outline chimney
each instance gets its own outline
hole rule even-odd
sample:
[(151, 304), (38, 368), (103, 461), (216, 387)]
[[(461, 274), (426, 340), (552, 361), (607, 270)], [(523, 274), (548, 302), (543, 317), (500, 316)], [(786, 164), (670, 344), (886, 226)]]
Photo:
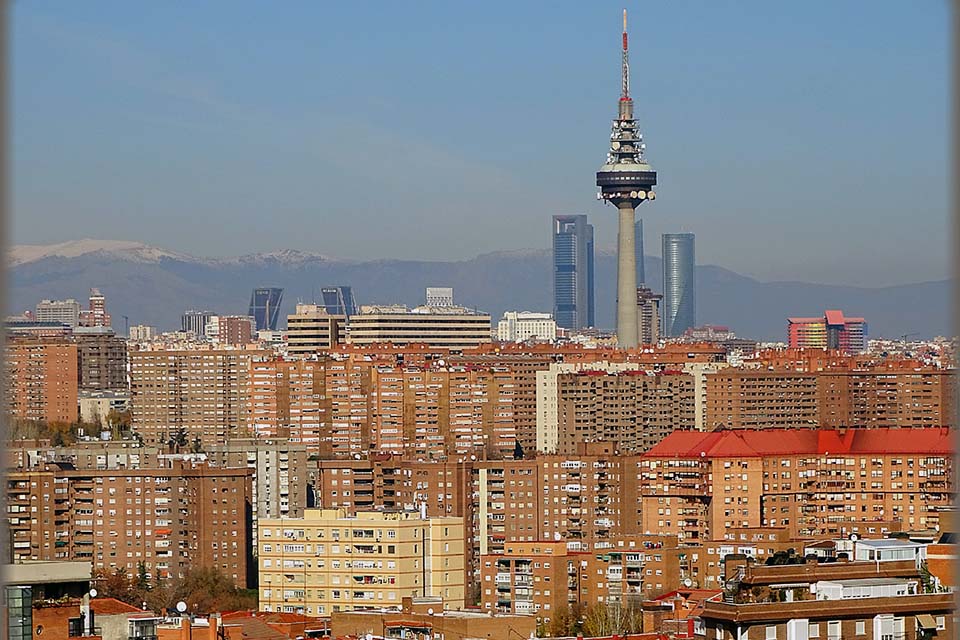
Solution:
[(192, 624), (188, 616), (183, 615), (185, 616), (181, 616), (181, 624), (180, 629), (179, 640), (191, 640), (192, 632), (191, 628)]

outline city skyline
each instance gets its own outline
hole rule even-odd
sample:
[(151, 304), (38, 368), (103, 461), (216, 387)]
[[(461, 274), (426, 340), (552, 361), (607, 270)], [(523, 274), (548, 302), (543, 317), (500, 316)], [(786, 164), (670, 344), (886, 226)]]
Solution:
[[(289, 248), (363, 259), (374, 256), (443, 258), (545, 245), (537, 230), (543, 217), (564, 211), (603, 215), (589, 188), (597, 140), (609, 115), (608, 95), (616, 88), (616, 58), (608, 43), (617, 36), (619, 7), (552, 7), (541, 33), (509, 26), (536, 22), (542, 11), (524, 6), (507, 24), (498, 11), (440, 8), (428, 14), (333, 8), (321, 23), (367, 24), (372, 48), (346, 64), (333, 54), (343, 37), (304, 37), (286, 17), (273, 17), (264, 24), (268, 34), (287, 29), (290, 37), (262, 60), (232, 60), (210, 39), (204, 26), (220, 17), (216, 9), (197, 12), (194, 26), (181, 33), (182, 52), (141, 34), (146, 24), (121, 6), (95, 5), (81, 14), (35, 2), (14, 7), (14, 243), (46, 243), (84, 237), (126, 237), (191, 253), (230, 255)], [(718, 264), (753, 277), (875, 286), (939, 279), (947, 275), (945, 143), (945, 7), (927, 5), (905, 14), (893, 4), (871, 5), (866, 29), (858, 6), (833, 7), (827, 24), (817, 8), (760, 6), (743, 21), (702, 6), (691, 22), (682, 8), (645, 7), (643, 40), (644, 74), (634, 85), (638, 116), (656, 151), (657, 168), (671, 176), (646, 233), (693, 231), (713, 241), (701, 251), (703, 264)], [(354, 192), (357, 140), (385, 139), (402, 159), (375, 202)], [(549, 141), (551, 172), (536, 168), (545, 148), (527, 145), (519, 131), (534, 117), (568, 134)], [(457, 94), (475, 133), (452, 149), (447, 143), (449, 96)], [(469, 198), (453, 212), (446, 205), (449, 187), (411, 188), (413, 172), (435, 172)], [(868, 157), (911, 157), (905, 185), (890, 197), (888, 163), (868, 162)], [(597, 226), (597, 247), (613, 246), (617, 230), (608, 219)], [(156, 8), (152, 15), (161, 29), (182, 22), (174, 9)], [(225, 49), (245, 31), (232, 16), (224, 26)], [(416, 79), (417, 98), (389, 76), (400, 77), (398, 64)], [(474, 55), (492, 34), (504, 40), (493, 56)], [(455, 42), (457, 55), (439, 61), (427, 53)], [(551, 110), (528, 110), (544, 93), (551, 95)], [(251, 76), (265, 85), (255, 97), (243, 87)], [(532, 183), (523, 190), (511, 176), (520, 168)], [(798, 197), (794, 186), (803, 181), (821, 186)], [(289, 83), (289, 73), (318, 78), (316, 83)], [(429, 245), (412, 230), (431, 225)], [(368, 75), (381, 91), (366, 92)], [(818, 247), (819, 260), (809, 260), (809, 247)], [(221, 64), (192, 64), (212, 56)], [(499, 107), (501, 93), (517, 96)], [(725, 188), (732, 197), (711, 198)], [(458, 233), (469, 220), (473, 233)]]

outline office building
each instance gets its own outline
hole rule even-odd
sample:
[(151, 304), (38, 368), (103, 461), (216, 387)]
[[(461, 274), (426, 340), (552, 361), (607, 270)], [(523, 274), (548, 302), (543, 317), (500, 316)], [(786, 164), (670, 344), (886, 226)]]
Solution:
[(863, 317), (845, 317), (841, 310), (827, 310), (823, 317), (816, 318), (812, 317), (806, 318), (796, 317), (788, 318), (788, 336), (789, 346), (793, 348), (806, 348), (837, 349), (847, 353), (860, 353), (867, 349), (867, 323)]
[(133, 413), (133, 428), (147, 444), (163, 446), (182, 433), (190, 444), (197, 438), (204, 446), (223, 443), (231, 439), (248, 436), (249, 414), (249, 387), (250, 363), (256, 359), (264, 359), (270, 353), (258, 350), (206, 348), (189, 350), (163, 349), (134, 351), (130, 353), (131, 402)]
[(36, 305), (35, 322), (67, 324), (72, 327), (78, 326), (80, 319), (80, 305), (75, 299), (59, 300), (51, 300), (45, 299)]
[(247, 553), (250, 545), (246, 517), (250, 504), (250, 471), (246, 469), (226, 469), (171, 459), (158, 468), (75, 469), (72, 464), (43, 463), (29, 469), (9, 470), (6, 475), (9, 524), (14, 563), (29, 560), (84, 560), (93, 563), (94, 569), (110, 573), (120, 568), (133, 578), (138, 574), (138, 563), (143, 562), (149, 574), (159, 578), (182, 578), (189, 567), (216, 567), (242, 587), (247, 584)]
[(100, 326), (96, 327), (78, 327), (74, 330), (73, 339), (77, 346), (79, 373), (79, 391), (84, 392), (109, 391), (124, 391), (128, 390), (127, 365), (127, 342), (122, 336), (117, 336), (111, 328)]
[(77, 345), (62, 339), (42, 339), (26, 337), (11, 337), (6, 340), (5, 351), (6, 400), (8, 416), (14, 419), (34, 420), (49, 423), (76, 423), (78, 416), (78, 384), (79, 378)]
[(594, 304), (594, 242), (592, 225), (588, 224), (586, 215), (555, 215), (552, 220), (553, 258), (554, 317), (559, 327), (572, 330), (584, 329), (595, 325)]
[(504, 342), (524, 342), (530, 340), (549, 342), (556, 340), (557, 330), (557, 324), (552, 315), (545, 313), (507, 311), (499, 322), (497, 329), (497, 340)]
[(325, 307), (319, 305), (298, 303), (295, 309), (295, 313), (287, 316), (287, 334), (288, 354), (292, 357), (305, 357), (314, 355), (319, 351), (329, 350), (343, 340), (341, 333), (345, 327), (346, 317), (342, 315), (331, 315)]
[(668, 337), (679, 337), (687, 330), (695, 326), (696, 313), (695, 262), (695, 250), (694, 233), (681, 233), (679, 234), (663, 234), (662, 241), (663, 277), (664, 281), (663, 320), (664, 335)]
[(655, 345), (659, 342), (661, 334), (660, 329), (660, 307), (663, 296), (655, 293), (649, 287), (641, 286), (637, 290), (638, 324), (639, 330), (638, 345)]
[(273, 331), (277, 330), (283, 293), (283, 288), (255, 288), (251, 295), (248, 315), (255, 319), (255, 332), (265, 330)]
[(428, 287), (426, 290), (426, 306), (431, 307), (450, 307), (454, 306), (454, 290), (450, 287)]
[(636, 299), (637, 279), (637, 262), (635, 232), (635, 210), (641, 204), (656, 197), (653, 187), (657, 184), (657, 174), (645, 158), (645, 145), (633, 112), (633, 101), (630, 96), (627, 22), (626, 9), (623, 18), (621, 76), (621, 91), (617, 116), (613, 123), (607, 159), (596, 174), (596, 184), (599, 189), (598, 198), (618, 208), (617, 329), (617, 344), (624, 349), (636, 347), (639, 335)]
[(260, 524), (259, 602), (261, 611), (281, 611), (288, 605), (308, 615), (329, 615), (336, 612), (389, 609), (400, 609), (404, 597), (438, 597), (437, 607), (444, 610), (463, 609), (465, 604), (464, 527), (463, 518), (422, 516), (420, 512), (360, 512), (351, 518), (343, 509), (306, 509), (303, 518), (261, 519)]
[(468, 348), (491, 342), (491, 318), (489, 314), (460, 307), (418, 307), (411, 309), (398, 305), (394, 306), (363, 306), (360, 313), (350, 318), (349, 342), (354, 345), (367, 345), (377, 343), (391, 343), (398, 346), (420, 343), (433, 347)]
[(181, 321), (181, 328), (183, 332), (191, 332), (199, 337), (204, 337), (207, 324), (212, 317), (216, 315), (213, 311), (188, 310), (182, 314)]
[(105, 296), (96, 288), (90, 288), (89, 309), (80, 311), (79, 325), (86, 327), (111, 327), (111, 319), (110, 314), (106, 312), (106, 305)]
[(350, 286), (338, 286), (334, 287), (326, 287), (321, 289), (321, 293), (323, 304), (328, 314), (335, 316), (340, 315), (348, 318), (358, 312), (357, 305)]

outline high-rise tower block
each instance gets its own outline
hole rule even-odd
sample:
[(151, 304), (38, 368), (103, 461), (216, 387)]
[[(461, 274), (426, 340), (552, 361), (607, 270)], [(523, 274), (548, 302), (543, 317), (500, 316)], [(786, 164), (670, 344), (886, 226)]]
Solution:
[(598, 198), (615, 205), (619, 213), (617, 309), (617, 327), (618, 345), (627, 348), (636, 347), (639, 338), (637, 304), (637, 272), (635, 250), (635, 209), (646, 200), (651, 200), (656, 197), (653, 188), (657, 183), (657, 174), (644, 158), (644, 146), (637, 122), (633, 115), (633, 104), (629, 90), (629, 66), (626, 9), (623, 18), (622, 63), (622, 85), (617, 117), (613, 122), (610, 147), (606, 162), (597, 173)]

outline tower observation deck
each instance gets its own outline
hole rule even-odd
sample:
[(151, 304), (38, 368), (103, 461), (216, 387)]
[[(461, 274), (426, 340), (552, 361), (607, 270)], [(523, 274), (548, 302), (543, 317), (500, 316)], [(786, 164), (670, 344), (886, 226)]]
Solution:
[(606, 162), (596, 174), (596, 182), (599, 189), (598, 198), (616, 206), (619, 214), (618, 254), (617, 319), (617, 339), (620, 347), (631, 348), (637, 346), (639, 339), (635, 245), (635, 209), (645, 201), (655, 199), (656, 195), (652, 189), (657, 183), (657, 174), (644, 158), (645, 145), (633, 112), (633, 101), (630, 96), (627, 15), (624, 9), (622, 44), (622, 84), (617, 117), (613, 122), (610, 147)]

